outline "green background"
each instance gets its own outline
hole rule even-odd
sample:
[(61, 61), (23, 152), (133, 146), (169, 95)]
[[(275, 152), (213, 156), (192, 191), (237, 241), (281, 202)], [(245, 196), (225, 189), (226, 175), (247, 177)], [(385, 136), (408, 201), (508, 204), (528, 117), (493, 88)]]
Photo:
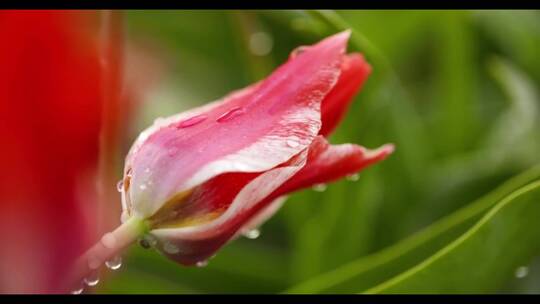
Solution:
[[(230, 243), (204, 268), (187, 268), (171, 262), (157, 252), (134, 246), (127, 252), (121, 269), (108, 275), (99, 286), (98, 293), (339, 293), (384, 292), (456, 293), (485, 292), (540, 293), (540, 191), (536, 182), (540, 177), (540, 169), (533, 166), (540, 162), (540, 101), (537, 94), (540, 77), (540, 15), (538, 11), (162, 11), (129, 11), (125, 13), (128, 51), (140, 56), (127, 56), (128, 77), (137, 77), (148, 86), (136, 112), (125, 148), (157, 117), (173, 114), (213, 100), (262, 78), (283, 62), (296, 46), (313, 43), (344, 28), (354, 29), (349, 51), (363, 52), (374, 71), (330, 142), (337, 143), (351, 142), (374, 148), (389, 142), (396, 144), (396, 151), (387, 160), (363, 171), (356, 182), (345, 180), (329, 185), (325, 192), (303, 191), (292, 195), (277, 215), (261, 227), (261, 235), (257, 240), (240, 239)], [(271, 51), (264, 55), (254, 53), (249, 41), (260, 31), (271, 39)]]

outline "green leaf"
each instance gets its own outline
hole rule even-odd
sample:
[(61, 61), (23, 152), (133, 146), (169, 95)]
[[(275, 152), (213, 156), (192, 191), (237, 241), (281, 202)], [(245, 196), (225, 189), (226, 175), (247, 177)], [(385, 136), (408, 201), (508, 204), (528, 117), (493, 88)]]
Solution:
[(540, 215), (540, 181), (536, 181), (514, 192), (501, 201), (492, 209), (476, 224), (464, 234), (443, 249), (413, 268), (386, 282), (367, 291), (367, 293), (470, 293), (493, 292), (512, 276), (515, 268), (532, 259), (540, 250), (540, 230), (537, 226), (537, 221)]
[(470, 204), (447, 217), (442, 219), (423, 230), (400, 242), (379, 252), (344, 265), (334, 270), (315, 277), (289, 289), (285, 292), (292, 293), (349, 293), (362, 291), (382, 283), (387, 280), (418, 264), (461, 235), (492, 207), (498, 202), (518, 189), (540, 178), (540, 166), (537, 166), (506, 182), (498, 188), (482, 198)]

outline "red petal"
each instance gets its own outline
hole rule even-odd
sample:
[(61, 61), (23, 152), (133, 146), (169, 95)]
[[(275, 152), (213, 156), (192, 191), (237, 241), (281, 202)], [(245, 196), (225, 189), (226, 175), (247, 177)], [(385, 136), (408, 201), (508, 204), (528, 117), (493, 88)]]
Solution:
[(317, 184), (328, 183), (358, 172), (368, 166), (384, 159), (393, 152), (394, 148), (393, 144), (387, 144), (375, 150), (369, 150), (363, 147), (352, 144), (330, 145), (323, 136), (318, 136), (313, 142), (309, 149), (307, 163), (302, 169), (270, 195), (257, 205), (257, 206), (248, 217), (250, 217), (249, 223), (242, 227), (242, 231), (261, 224), (272, 215), (271, 214), (276, 212), (278, 206), (272, 206), (275, 201), (288, 194), (298, 190), (311, 187)]
[[(280, 197), (288, 193), (320, 183), (330, 182), (350, 174), (356, 173), (367, 166), (383, 159), (393, 151), (393, 145), (386, 145), (376, 150), (368, 150), (362, 147), (350, 144), (331, 146), (322, 136), (318, 136), (309, 148), (306, 164), (294, 166), (284, 165), (263, 174), (257, 173), (229, 173), (218, 176), (197, 188), (187, 201), (183, 202), (181, 206), (181, 217), (186, 218), (206, 215), (216, 211), (225, 212), (222, 216), (210, 222), (188, 227), (157, 229), (151, 232), (160, 238), (162, 250), (171, 258), (183, 264), (190, 265), (207, 258), (214, 254), (218, 249), (237, 234), (261, 224), (277, 211), (283, 202)], [(167, 243), (178, 248), (178, 253), (168, 254), (165, 248)], [(272, 175), (272, 171), (276, 172), (281, 168), (288, 170), (285, 175), (281, 175), (280, 179)], [(260, 189), (270, 183), (275, 183), (274, 191)], [(295, 168), (297, 173), (290, 177), (292, 172), (290, 168)], [(236, 207), (232, 207), (233, 201)]]
[(3, 244), (0, 253), (0, 292), (49, 292), (54, 291), (71, 262), (90, 245), (89, 233), (91, 229), (86, 225), (85, 206), (92, 206), (95, 186), (93, 175), (97, 163), (98, 143), (101, 120), (101, 94), (99, 54), (94, 35), (94, 12), (14, 11), (0, 11), (0, 72), (0, 137), (4, 143), (0, 151), (0, 234)]
[(371, 71), (371, 67), (365, 60), (361, 54), (350, 54), (345, 56), (341, 66), (341, 74), (337, 83), (327, 96), (324, 99), (321, 106), (322, 126), (318, 133), (326, 137), (332, 132), (342, 119), (347, 111), (356, 94), (360, 89), (367, 78)]
[[(236, 234), (238, 230), (250, 220), (253, 214), (257, 213), (264, 206), (260, 206), (259, 202), (264, 202), (267, 197), (305, 165), (307, 151), (304, 151), (283, 165), (263, 173), (232, 173), (217, 177), (209, 183), (207, 188), (203, 184), (201, 191), (185, 203), (197, 206), (205, 206), (206, 212), (221, 209), (222, 213), (213, 220), (196, 225), (176, 228), (160, 228), (152, 230), (151, 233), (158, 237), (160, 250), (169, 257), (183, 264), (191, 265), (209, 258), (222, 246)], [(197, 213), (198, 207), (193, 208), (187, 207)], [(222, 189), (230, 187), (235, 190)]]
[(393, 152), (394, 147), (391, 143), (374, 150), (370, 150), (360, 146), (352, 144), (330, 145), (322, 136), (318, 136), (314, 141), (310, 147), (307, 164), (294, 177), (289, 180), (273, 193), (270, 199), (273, 199), (285, 194), (301, 189), (310, 187), (316, 184), (332, 182), (341, 178), (358, 172), (368, 166), (384, 159)]
[(320, 103), (337, 81), (340, 71), (340, 66), (349, 33), (344, 32), (325, 39), (311, 47), (300, 56), (296, 56), (280, 67), (271, 75), (260, 83), (227, 97), (222, 101), (163, 120), (143, 133), (134, 145), (126, 162), (126, 170), (131, 169), (131, 186), (128, 192), (135, 213), (143, 218), (151, 215), (159, 209), (163, 203), (176, 194), (199, 185), (215, 176), (228, 172), (263, 172), (283, 163), (309, 146), (319, 131), (321, 125), (320, 118)]

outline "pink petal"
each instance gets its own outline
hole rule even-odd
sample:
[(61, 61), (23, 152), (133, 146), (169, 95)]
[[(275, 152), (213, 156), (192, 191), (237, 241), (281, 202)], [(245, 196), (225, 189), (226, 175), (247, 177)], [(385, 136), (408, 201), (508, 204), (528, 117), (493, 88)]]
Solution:
[(322, 126), (319, 134), (327, 137), (335, 128), (343, 118), (355, 96), (371, 72), (371, 67), (365, 60), (362, 55), (357, 53), (344, 56), (344, 59), (341, 65), (341, 74), (337, 83), (334, 87), (324, 99), (321, 106)]
[(285, 162), (309, 146), (321, 128), (320, 113), (320, 103), (336, 82), (339, 76), (341, 63), (349, 35), (348, 31), (330, 37), (311, 47), (300, 56), (293, 57), (266, 79), (261, 82), (207, 106), (163, 120), (143, 133), (134, 145), (126, 163), (126, 171), (130, 171), (130, 185), (126, 199), (126, 209), (132, 207), (133, 213), (144, 218), (153, 214), (170, 198), (176, 194), (199, 185), (215, 176), (228, 172), (263, 172)]

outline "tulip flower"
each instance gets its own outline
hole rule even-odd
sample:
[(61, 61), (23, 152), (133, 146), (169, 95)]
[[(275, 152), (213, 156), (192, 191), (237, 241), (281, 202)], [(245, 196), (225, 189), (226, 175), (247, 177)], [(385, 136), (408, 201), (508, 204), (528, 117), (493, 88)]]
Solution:
[(118, 121), (114, 111), (104, 117), (104, 109), (112, 106), (105, 105), (110, 86), (117, 77), (103, 70), (103, 58), (100, 48), (99, 34), (100, 26), (97, 12), (57, 11), (0, 11), (0, 36), (3, 42), (0, 48), (0, 136), (3, 142), (0, 152), (0, 235), (2, 242), (0, 253), (0, 293), (33, 293), (66, 292), (61, 283), (70, 270), (70, 265), (105, 231), (96, 231), (98, 192), (96, 188), (100, 154), (100, 138), (113, 141), (117, 126), (112, 126), (104, 134), (102, 127), (106, 119)]
[(96, 269), (103, 260), (111, 257), (118, 248), (123, 248), (142, 234), (146, 234), (146, 241), (170, 258), (184, 265), (201, 265), (231, 239), (260, 225), (277, 211), (289, 193), (321, 183), (327, 183), (357, 172), (370, 165), (383, 159), (393, 151), (393, 145), (385, 145), (373, 151), (354, 144), (330, 145), (325, 138), (333, 131), (345, 114), (350, 103), (370, 72), (370, 67), (360, 54), (345, 54), (346, 46), (350, 33), (346, 31), (327, 38), (314, 45), (297, 49), (286, 62), (265, 79), (246, 88), (234, 92), (220, 100), (167, 118), (158, 119), (138, 137), (126, 158), (123, 182), (119, 186), (123, 203), (122, 226), (106, 236), (85, 257), (90, 269)]

